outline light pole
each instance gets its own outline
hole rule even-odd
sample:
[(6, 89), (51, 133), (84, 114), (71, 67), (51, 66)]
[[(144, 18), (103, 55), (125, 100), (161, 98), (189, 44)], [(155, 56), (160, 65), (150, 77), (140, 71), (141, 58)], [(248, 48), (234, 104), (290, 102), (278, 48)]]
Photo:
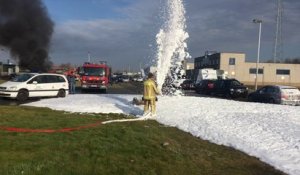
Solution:
[(258, 19), (253, 19), (253, 23), (259, 24), (259, 32), (258, 45), (257, 56), (256, 67), (256, 71), (255, 86), (255, 90), (257, 90), (257, 86), (258, 72), (258, 67), (260, 56), (260, 48), (261, 32), (262, 24), (262, 20)]
[(88, 50), (88, 62), (90, 63), (91, 62), (90, 53)]

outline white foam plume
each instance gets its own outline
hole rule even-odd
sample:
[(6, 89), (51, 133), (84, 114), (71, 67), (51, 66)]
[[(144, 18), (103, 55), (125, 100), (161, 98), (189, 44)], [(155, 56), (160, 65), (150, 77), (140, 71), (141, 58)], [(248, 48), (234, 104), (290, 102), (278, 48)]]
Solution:
[(184, 6), (182, 0), (167, 0), (166, 4), (167, 3), (165, 11), (166, 12), (164, 18), (165, 22), (159, 32), (156, 36), (157, 48), (157, 54), (156, 58), (157, 62), (157, 80), (158, 88), (161, 90), (167, 76), (170, 72), (170, 68), (174, 68), (177, 72), (182, 64), (182, 61), (186, 58), (190, 57), (187, 51), (187, 47), (186, 40), (189, 36), (186, 30), (186, 26), (185, 11)]

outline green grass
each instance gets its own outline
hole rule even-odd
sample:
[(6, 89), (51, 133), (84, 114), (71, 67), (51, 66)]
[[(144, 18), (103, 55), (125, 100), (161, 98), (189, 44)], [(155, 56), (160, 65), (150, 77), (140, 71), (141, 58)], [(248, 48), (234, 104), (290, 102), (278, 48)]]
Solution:
[[(96, 127), (67, 133), (17, 133), (4, 131), (0, 131), (0, 175), (6, 175), (23, 174), (33, 175), (37, 174), (44, 175), (49, 174), (53, 175), (62, 174), (71, 175), (96, 174), (143, 174), (141, 175), (154, 174), (211, 175), (264, 175), (268, 174), (272, 175), (283, 174), (255, 158), (230, 148), (213, 144), (195, 137), (189, 134), (172, 127), (166, 127), (154, 121), (142, 121), (138, 122), (116, 123), (104, 125), (100, 125)], [(74, 127), (109, 119), (123, 118), (123, 115), (109, 114), (110, 115), (92, 114), (72, 114), (60, 111), (54, 111), (44, 108), (20, 107), (0, 106), (0, 126), (47, 129), (57, 129), (65, 127)]]
[(6, 82), (7, 80), (0, 79), (0, 84)]

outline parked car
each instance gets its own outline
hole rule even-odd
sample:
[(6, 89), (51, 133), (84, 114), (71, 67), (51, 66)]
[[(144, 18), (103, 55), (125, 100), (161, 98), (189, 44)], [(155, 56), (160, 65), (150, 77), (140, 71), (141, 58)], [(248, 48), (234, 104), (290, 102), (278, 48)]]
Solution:
[(144, 80), (142, 76), (140, 75), (136, 75), (138, 76), (134, 76), (132, 80), (136, 82), (143, 82)]
[(181, 83), (180, 87), (185, 90), (194, 90), (195, 89), (195, 85), (193, 81), (194, 80), (187, 79), (185, 80)]
[(119, 83), (123, 81), (121, 76), (112, 76), (110, 80), (111, 83)]
[(209, 95), (212, 93), (214, 86), (214, 82), (215, 84), (216, 80), (212, 80), (206, 79), (207, 80), (202, 80), (198, 83), (195, 85), (195, 89), (196, 93), (200, 94), (204, 94)]
[(137, 82), (143, 82), (144, 81), (143, 77), (138, 77), (137, 80)]
[(17, 73), (11, 73), (9, 76), (10, 81), (11, 80), (14, 79), (17, 75)]
[(265, 86), (254, 92), (249, 94), (248, 99), (249, 101), (256, 102), (270, 103), (277, 104), (299, 105), (300, 105), (300, 90), (295, 87), (289, 86), (271, 85), (269, 86)]
[(123, 76), (122, 77), (122, 82), (129, 82), (130, 81), (130, 77), (125, 75)]
[(13, 98), (15, 98), (20, 101), (25, 101), (30, 97), (46, 97), (50, 96), (65, 97), (68, 93), (69, 95), (69, 88), (67, 79), (64, 75), (58, 74), (44, 73), (40, 74), (36, 73), (24, 73), (15, 77), (14, 79), (1, 84), (0, 85), (0, 97)]
[(238, 81), (239, 80), (233, 79), (218, 79), (214, 84), (214, 86), (211, 93), (216, 95), (220, 95), (226, 98), (237, 98), (242, 97), (246, 98), (248, 94), (248, 88)]

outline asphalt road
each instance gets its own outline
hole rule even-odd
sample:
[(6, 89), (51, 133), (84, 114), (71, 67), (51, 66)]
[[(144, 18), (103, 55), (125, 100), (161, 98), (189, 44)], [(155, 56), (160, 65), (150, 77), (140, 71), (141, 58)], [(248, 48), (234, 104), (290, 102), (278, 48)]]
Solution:
[[(120, 83), (109, 85), (108, 89), (107, 90), (107, 94), (142, 94), (143, 92), (143, 87), (142, 82), (130, 82), (126, 83)], [(12, 99), (10, 99), (0, 98), (0, 105), (19, 105), (25, 103), (27, 103), (40, 100), (42, 98), (30, 98), (28, 101), (21, 103), (19, 101)], [(208, 97), (215, 98), (219, 98), (221, 97), (209, 96), (203, 95), (195, 93), (195, 91), (193, 90), (186, 90), (188, 91), (184, 91), (184, 95), (189, 96)], [(86, 91), (82, 92), (80, 88), (81, 87), (76, 87), (76, 94), (95, 94), (95, 93), (99, 94), (104, 93), (101, 91), (94, 91), (96, 90)], [(242, 101), (247, 101), (247, 99), (241, 99), (243, 98), (239, 99), (235, 99), (235, 100)]]
[[(142, 82), (130, 82), (128, 83), (120, 83), (109, 85), (108, 89), (107, 90), (107, 94), (142, 94), (143, 91)], [(0, 96), (0, 105), (10, 105), (14, 106), (22, 104), (40, 100), (42, 98), (31, 98), (27, 101), (22, 103), (14, 99), (1, 98)], [(97, 90), (91, 90), (82, 92), (80, 88), (81, 87), (76, 87), (76, 94), (96, 94), (94, 93), (100, 94), (104, 92)]]

